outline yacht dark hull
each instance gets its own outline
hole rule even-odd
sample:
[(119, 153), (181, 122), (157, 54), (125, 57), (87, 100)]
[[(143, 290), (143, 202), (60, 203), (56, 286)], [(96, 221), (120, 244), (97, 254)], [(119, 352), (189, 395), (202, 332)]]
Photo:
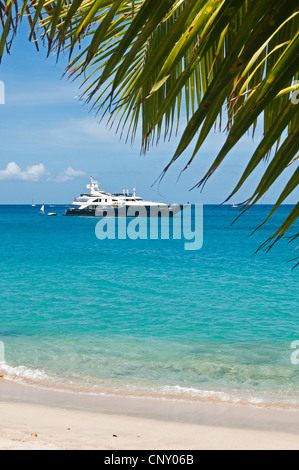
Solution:
[(86, 216), (95, 217), (95, 212), (97, 212), (93, 209), (84, 209), (80, 210), (76, 208), (69, 208), (64, 215), (67, 216)]
[[(145, 209), (147, 217), (155, 216), (160, 217), (166, 216), (170, 217), (184, 209), (185, 205), (177, 205), (173, 206), (169, 206), (160, 210), (159, 209), (153, 212), (153, 206), (142, 206), (142, 209)], [(107, 210), (103, 209), (104, 210), (69, 208), (64, 215), (67, 216), (95, 217), (102, 217), (107, 215)], [(127, 205), (125, 217), (135, 217), (139, 215), (139, 210), (138, 205), (133, 208)], [(115, 217), (124, 217), (124, 212), (123, 208), (120, 210), (115, 208), (113, 212)], [(132, 210), (135, 210), (134, 214), (132, 216)]]

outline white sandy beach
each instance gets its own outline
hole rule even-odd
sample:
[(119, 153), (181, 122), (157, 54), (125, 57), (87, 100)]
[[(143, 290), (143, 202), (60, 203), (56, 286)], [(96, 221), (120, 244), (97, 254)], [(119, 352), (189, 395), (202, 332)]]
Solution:
[(280, 432), (262, 431), (257, 431), (245, 429), (235, 429), (185, 423), (176, 423), (129, 416), (111, 415), (74, 410), (61, 409), (35, 405), (8, 403), (0, 403), (1, 420), (0, 443), (1, 450), (35, 450), (51, 450), (101, 449), (105, 450), (170, 449), (178, 450), (185, 449), (279, 449), (299, 449), (299, 435)]
[(0, 411), (1, 415), (0, 450), (74, 450), (78, 449), (89, 450), (97, 449), (106, 450), (152, 450), (243, 449), (299, 449), (299, 410), (284, 410), (217, 403), (187, 402), (171, 400), (158, 400), (123, 397), (98, 397), (42, 390), (1, 380), (0, 385)]

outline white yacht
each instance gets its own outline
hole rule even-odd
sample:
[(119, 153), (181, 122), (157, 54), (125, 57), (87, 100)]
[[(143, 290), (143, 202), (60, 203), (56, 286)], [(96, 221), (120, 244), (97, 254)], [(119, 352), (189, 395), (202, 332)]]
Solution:
[(186, 206), (182, 205), (169, 205), (165, 203), (157, 202), (145, 201), (140, 197), (136, 196), (136, 191), (134, 187), (133, 193), (129, 193), (129, 191), (124, 189), (122, 193), (111, 194), (107, 192), (103, 191), (99, 188), (99, 183), (91, 177), (90, 182), (86, 187), (88, 192), (82, 194), (74, 200), (72, 207), (68, 209), (64, 215), (69, 216), (97, 216), (99, 217), (107, 215), (109, 210), (113, 209), (112, 213), (116, 216), (130, 216), (135, 217), (134, 209), (137, 212), (143, 208), (145, 208), (147, 216), (155, 215), (160, 216), (164, 214), (172, 215), (182, 210)]

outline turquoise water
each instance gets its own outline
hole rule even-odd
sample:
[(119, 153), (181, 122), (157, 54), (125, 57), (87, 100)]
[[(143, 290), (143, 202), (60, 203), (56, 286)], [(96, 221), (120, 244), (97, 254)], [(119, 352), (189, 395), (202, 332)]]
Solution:
[(299, 338), (298, 278), (299, 268), (291, 270), (293, 263), (287, 262), (296, 256), (295, 243), (280, 242), (268, 254), (264, 252), (254, 253), (258, 247), (291, 210), (291, 206), (282, 206), (269, 225), (250, 237), (251, 232), (269, 212), (270, 206), (258, 206), (230, 226), (239, 210), (228, 207), (204, 206), (204, 240), (202, 250), (184, 251), (182, 240), (98, 240), (95, 235), (96, 219), (63, 217), (66, 206), (46, 207), (46, 212), (55, 211), (58, 217), (46, 217), (30, 206), (0, 206), (0, 296), (0, 340), (5, 344), (5, 362), (1, 366), (8, 376), (91, 391), (110, 391), (205, 397), (235, 400), (242, 397), (256, 401), (286, 401), (299, 402), (299, 365), (291, 363), (291, 343)]

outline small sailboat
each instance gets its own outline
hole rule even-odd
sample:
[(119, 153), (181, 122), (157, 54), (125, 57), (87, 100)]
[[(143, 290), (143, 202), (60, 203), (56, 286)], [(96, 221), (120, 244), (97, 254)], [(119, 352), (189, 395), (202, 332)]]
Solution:
[(231, 207), (235, 208), (239, 206), (237, 204), (233, 204)]
[(32, 207), (36, 207), (36, 206), (33, 201), (32, 199)]
[(45, 207), (44, 202), (40, 209), (40, 213), (45, 214)]

